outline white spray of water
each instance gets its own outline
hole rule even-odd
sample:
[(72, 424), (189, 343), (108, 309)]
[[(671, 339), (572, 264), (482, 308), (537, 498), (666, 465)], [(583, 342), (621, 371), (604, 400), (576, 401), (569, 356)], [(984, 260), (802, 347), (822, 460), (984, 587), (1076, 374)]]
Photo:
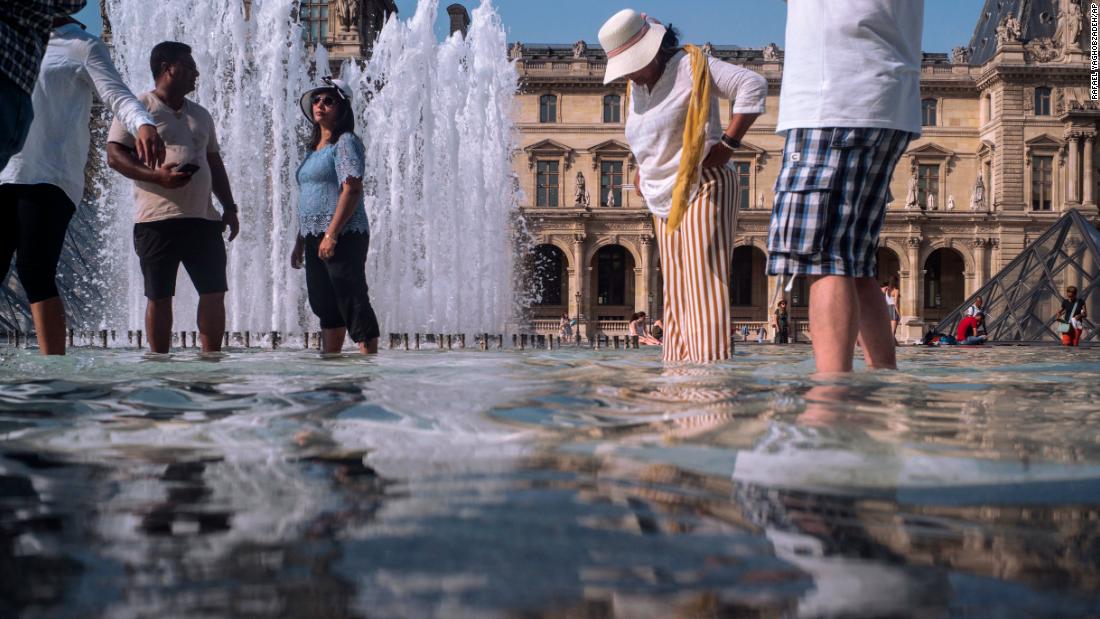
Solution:
[[(499, 18), (488, 0), (473, 12), (469, 34), (437, 41), (432, 31), (439, 0), (422, 0), (410, 21), (390, 20), (381, 33), (370, 63), (346, 62), (340, 73), (356, 90), (357, 132), (367, 145), (366, 197), (373, 244), (367, 264), (372, 300), (384, 332), (469, 332), (502, 330), (514, 310), (512, 224), (516, 201), (510, 161), (514, 147), (512, 109), (517, 77), (506, 53), (506, 40)], [(148, 3), (143, 0), (105, 0), (117, 62), (126, 82), (138, 93), (153, 88), (147, 57), (153, 45), (171, 39), (189, 44), (202, 75), (191, 98), (211, 111), (242, 221), (241, 236), (229, 245), (228, 329), (295, 332), (318, 327), (306, 303), (304, 273), (289, 268), (289, 255), (297, 230), (296, 168), (302, 159), (309, 127), (298, 107), (299, 94), (319, 83), (309, 76), (313, 65), (291, 0), (254, 0), (247, 20), (240, 0)], [(131, 242), (133, 204), (131, 182), (112, 172), (105, 181), (100, 216), (104, 240), (97, 257), (103, 281), (116, 292), (117, 305), (103, 309), (105, 325), (141, 329), (145, 304), (139, 267)], [(175, 303), (176, 330), (193, 330), (197, 297), (182, 268)], [(319, 75), (327, 74), (327, 54), (319, 46), (316, 59)]]

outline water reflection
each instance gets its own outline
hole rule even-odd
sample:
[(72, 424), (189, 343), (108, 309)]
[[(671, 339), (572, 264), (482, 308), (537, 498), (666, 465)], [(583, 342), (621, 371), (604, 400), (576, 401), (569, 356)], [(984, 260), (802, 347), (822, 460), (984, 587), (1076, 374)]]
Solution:
[(1100, 364), (1076, 351), (902, 352), (902, 373), (867, 373), (842, 381), (808, 381), (804, 351), (761, 346), (718, 368), (664, 368), (653, 354), (540, 352), (523, 355), (476, 353), (383, 355), (379, 363), (282, 353), (227, 354), (214, 363), (180, 354), (167, 363), (118, 350), (56, 362), (13, 352), (0, 357), (0, 616), (164, 615), (325, 617), (454, 616), (1093, 616), (1100, 605), (1100, 379)]

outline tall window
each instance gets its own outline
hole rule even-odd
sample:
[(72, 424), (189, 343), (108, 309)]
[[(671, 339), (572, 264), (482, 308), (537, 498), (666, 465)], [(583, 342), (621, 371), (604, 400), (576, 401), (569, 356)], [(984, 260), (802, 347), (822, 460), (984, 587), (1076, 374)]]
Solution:
[(939, 165), (933, 164), (923, 164), (918, 166), (918, 202), (921, 207), (927, 207), (929, 195), (935, 196), (938, 201), (939, 194)]
[(1034, 155), (1031, 161), (1031, 167), (1032, 181), (1031, 185), (1032, 195), (1031, 202), (1033, 211), (1052, 211), (1052, 190), (1053, 184), (1052, 177), (1053, 157)]
[(534, 305), (545, 305), (558, 306), (563, 305), (563, 296), (562, 292), (565, 268), (565, 258), (563, 252), (555, 246), (549, 245), (542, 245), (537, 248), (533, 258), (533, 270), (535, 289)]
[(539, 96), (539, 123), (553, 123), (557, 122), (557, 113), (556, 109), (557, 97), (551, 94)]
[(750, 191), (750, 172), (751, 164), (748, 162), (734, 162), (734, 167), (738, 178), (739, 188), (739, 209), (747, 209), (753, 207), (752, 198)]
[(937, 126), (937, 100), (933, 98), (927, 98), (922, 100), (921, 104), (922, 114), (922, 126)]
[[(792, 308), (796, 307), (801, 308), (808, 307), (809, 297), (809, 284), (807, 277), (796, 277), (790, 293), (790, 305)], [(774, 305), (769, 311), (774, 312), (775, 309)]]
[(1039, 87), (1035, 89), (1034, 100), (1034, 111), (1036, 116), (1047, 116), (1051, 115), (1051, 88), (1047, 87)]
[(617, 95), (608, 95), (603, 98), (603, 123), (617, 123), (621, 122), (621, 98)]
[(597, 305), (624, 305), (626, 294), (626, 251), (623, 247), (613, 245), (602, 248), (597, 255)]
[(322, 42), (328, 37), (329, 5), (328, 0), (302, 0), (300, 4), (300, 20), (305, 30), (309, 42)]
[(611, 206), (622, 207), (623, 162), (619, 161), (601, 161), (600, 166), (600, 191), (599, 204), (602, 206)]
[(559, 203), (559, 161), (537, 161), (536, 166), (536, 207), (557, 207)]
[(752, 291), (754, 282), (753, 273), (753, 248), (749, 246), (742, 246), (734, 249), (730, 273), (730, 305), (735, 306), (749, 306), (753, 305)]

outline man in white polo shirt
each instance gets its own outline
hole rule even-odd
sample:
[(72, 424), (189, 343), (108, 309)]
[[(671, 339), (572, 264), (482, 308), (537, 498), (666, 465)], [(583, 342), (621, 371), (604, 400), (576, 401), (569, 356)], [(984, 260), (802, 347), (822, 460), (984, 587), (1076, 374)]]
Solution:
[[(155, 89), (138, 97), (153, 118), (166, 145), (165, 165), (153, 170), (140, 166), (132, 150), (134, 139), (125, 126), (116, 120), (108, 135), (108, 165), (133, 181), (136, 207), (134, 246), (140, 260), (147, 300), (146, 323), (151, 351), (161, 353), (169, 352), (172, 329), (172, 302), (179, 265), (183, 264), (199, 294), (198, 325), (202, 348), (207, 352), (220, 350), (225, 324), (224, 295), (227, 290), (226, 264), (227, 258), (222, 233), (229, 226), (231, 242), (239, 231), (237, 212), (224, 165), (220, 157), (214, 124), (208, 111), (185, 96), (194, 90), (199, 73), (188, 45), (169, 41), (154, 46), (149, 62), (156, 83)], [(212, 190), (222, 205), (222, 214), (214, 209), (211, 198)]]
[(822, 373), (851, 372), (856, 339), (860, 338), (868, 365), (875, 368), (896, 368), (896, 358), (886, 302), (874, 277), (878, 238), (890, 195), (888, 186), (897, 163), (911, 140), (919, 136), (921, 42), (924, 0), (789, 0), (785, 59), (777, 132), (786, 134), (783, 163), (775, 188), (776, 194), (768, 239), (770, 275), (810, 277), (810, 328), (817, 370)]

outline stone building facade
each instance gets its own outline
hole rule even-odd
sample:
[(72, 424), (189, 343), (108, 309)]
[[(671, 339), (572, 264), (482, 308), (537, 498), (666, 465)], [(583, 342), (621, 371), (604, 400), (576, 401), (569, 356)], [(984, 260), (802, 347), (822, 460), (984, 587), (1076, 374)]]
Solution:
[[(1068, 209), (1077, 208), (1097, 222), (1096, 138), (1100, 107), (1089, 99), (1089, 65), (1082, 37), (1082, 6), (1074, 0), (1049, 0), (1045, 3), (988, 0), (969, 44), (948, 54), (926, 53), (921, 71), (923, 135), (912, 143), (891, 180), (891, 201), (879, 249), (879, 278), (900, 287), (902, 323), (898, 336), (913, 338), (962, 303)], [(599, 46), (580, 41), (572, 45), (511, 45), (521, 83), (517, 104), (519, 145), (513, 168), (523, 193), (522, 212), (534, 244), (532, 265), (539, 293), (530, 315), (546, 330), (564, 314), (581, 319), (582, 332), (615, 332), (634, 310), (658, 316), (662, 305), (660, 266), (651, 217), (631, 185), (636, 166), (624, 138), (625, 82), (602, 85), (605, 57)], [(781, 165), (783, 137), (775, 133), (784, 53), (774, 43), (760, 50), (707, 45), (706, 53), (758, 72), (768, 80), (767, 112), (757, 120), (732, 159), (742, 186), (731, 281), (731, 302), (735, 321), (766, 321), (777, 291), (776, 279), (765, 276), (766, 240), (774, 183)], [(801, 277), (786, 294), (796, 319), (806, 316), (807, 286)], [(723, 115), (729, 114), (729, 102), (722, 102)]]

